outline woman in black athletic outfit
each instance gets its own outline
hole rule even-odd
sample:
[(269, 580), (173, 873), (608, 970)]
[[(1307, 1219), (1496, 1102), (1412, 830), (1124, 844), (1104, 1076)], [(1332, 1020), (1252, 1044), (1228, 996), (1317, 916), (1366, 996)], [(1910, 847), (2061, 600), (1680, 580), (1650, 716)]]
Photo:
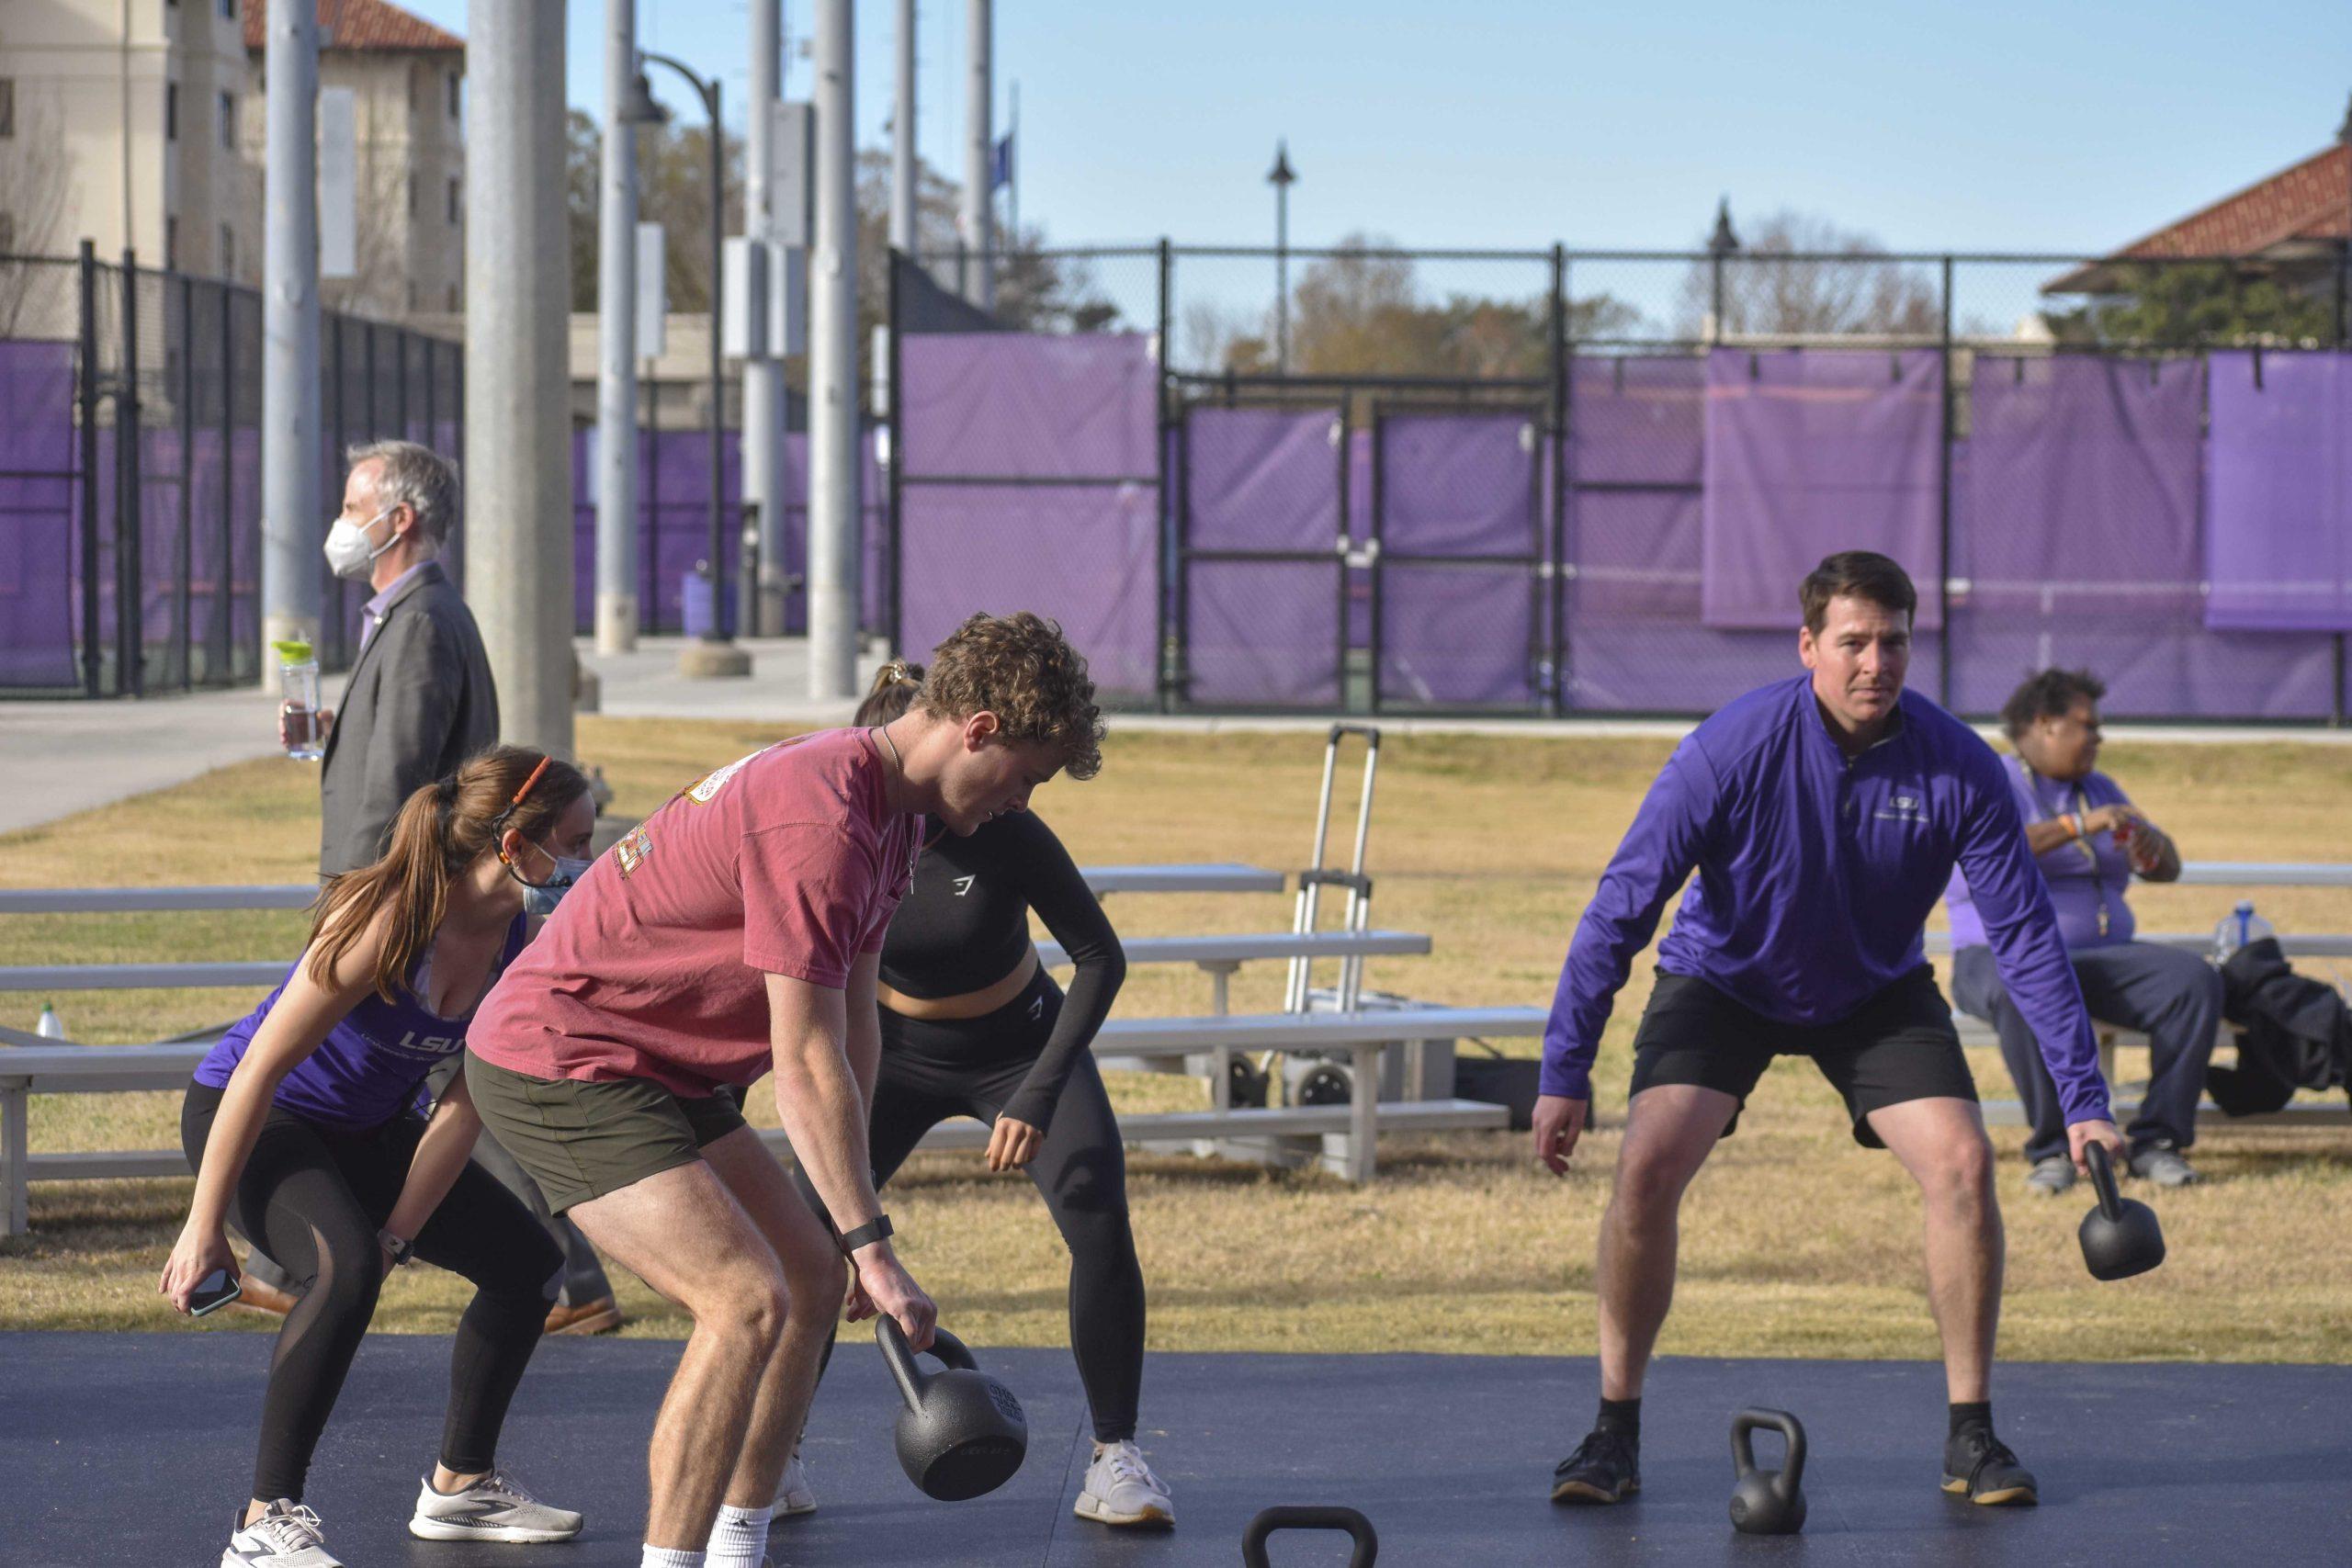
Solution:
[[(936, 1123), (962, 1114), (993, 1124), (987, 1159), (991, 1170), (1027, 1169), (1071, 1252), (1069, 1305), (1072, 1347), (1091, 1410), (1097, 1446), (1076, 1513), (1112, 1525), (1172, 1525), (1170, 1499), (1134, 1443), (1145, 1337), (1146, 1295), (1126, 1209), (1123, 1142), (1090, 1046), (1125, 977), (1125, 960), (1116, 934), (1064, 846), (1038, 818), (1020, 810), (993, 818), (965, 838), (932, 824), (911, 887), (893, 919), (881, 957), (879, 995), (882, 1048), (868, 1139), (878, 1189)], [(922, 668), (893, 660), (856, 714), (858, 725), (888, 725), (918, 699)], [(1076, 966), (1067, 996), (1043, 967), (1028, 931), (1033, 908)]]

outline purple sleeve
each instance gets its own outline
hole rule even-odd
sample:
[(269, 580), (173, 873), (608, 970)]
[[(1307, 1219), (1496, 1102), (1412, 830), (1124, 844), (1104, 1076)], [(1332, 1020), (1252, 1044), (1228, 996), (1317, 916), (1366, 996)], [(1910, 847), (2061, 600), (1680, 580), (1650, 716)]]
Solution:
[(2100, 1073), (2093, 1028), (2062, 940), (2045, 883), (2030, 851), (2013, 793), (1991, 750), (1979, 742), (1984, 765), (1968, 770), (1963, 781), (1968, 795), (1961, 826), (1959, 859), (2004, 987), (2035, 1035), (2057, 1089), (2066, 1123), (2111, 1119), (2107, 1086)]
[(1589, 1075), (1601, 1034), (1634, 957), (1650, 943), (1667, 900), (1689, 875), (1719, 794), (1713, 768), (1692, 738), (1685, 739), (1658, 775), (1605, 872), (1574, 933), (1544, 1032), (1540, 1093), (1589, 1100)]

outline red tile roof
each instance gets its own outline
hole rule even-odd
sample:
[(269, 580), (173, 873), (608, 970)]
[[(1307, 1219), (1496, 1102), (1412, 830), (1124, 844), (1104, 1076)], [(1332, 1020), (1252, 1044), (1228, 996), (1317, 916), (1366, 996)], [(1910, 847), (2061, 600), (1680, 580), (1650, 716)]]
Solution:
[[(2105, 263), (2166, 257), (2255, 257), (2281, 245), (2294, 244), (2307, 252), (2315, 243), (2341, 243), (2352, 228), (2352, 148), (2340, 142), (2134, 242), (2103, 259)], [(2092, 285), (2103, 275), (2100, 264), (2094, 264), (2045, 286), (2045, 292), (2068, 292)]]
[[(316, 0), (318, 19), (328, 47), (337, 51), (369, 51), (441, 52), (464, 51), (465, 40), (385, 0)], [(253, 52), (265, 51), (267, 0), (243, 0), (243, 25), (245, 46)]]

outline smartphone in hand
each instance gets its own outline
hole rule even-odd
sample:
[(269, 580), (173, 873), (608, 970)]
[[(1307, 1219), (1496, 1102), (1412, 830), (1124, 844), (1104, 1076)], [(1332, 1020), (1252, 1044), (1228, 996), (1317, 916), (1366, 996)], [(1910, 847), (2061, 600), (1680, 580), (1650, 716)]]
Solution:
[(232, 1269), (223, 1268), (215, 1270), (201, 1280), (190, 1295), (189, 1309), (191, 1316), (201, 1317), (230, 1304), (239, 1298), (241, 1281), (239, 1275)]

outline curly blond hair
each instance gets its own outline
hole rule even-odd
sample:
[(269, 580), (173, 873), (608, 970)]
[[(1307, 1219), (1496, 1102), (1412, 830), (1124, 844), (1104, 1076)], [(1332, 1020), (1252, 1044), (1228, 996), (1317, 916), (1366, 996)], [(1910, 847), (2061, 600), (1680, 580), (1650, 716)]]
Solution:
[(1100, 771), (1103, 728), (1085, 660), (1065, 639), (1057, 624), (1024, 610), (1005, 617), (975, 613), (934, 649), (932, 662), (922, 673), (913, 704), (935, 716), (960, 721), (984, 710), (997, 715), (1007, 739), (1045, 744), (1059, 751), (1064, 770), (1074, 779), (1091, 779)]

